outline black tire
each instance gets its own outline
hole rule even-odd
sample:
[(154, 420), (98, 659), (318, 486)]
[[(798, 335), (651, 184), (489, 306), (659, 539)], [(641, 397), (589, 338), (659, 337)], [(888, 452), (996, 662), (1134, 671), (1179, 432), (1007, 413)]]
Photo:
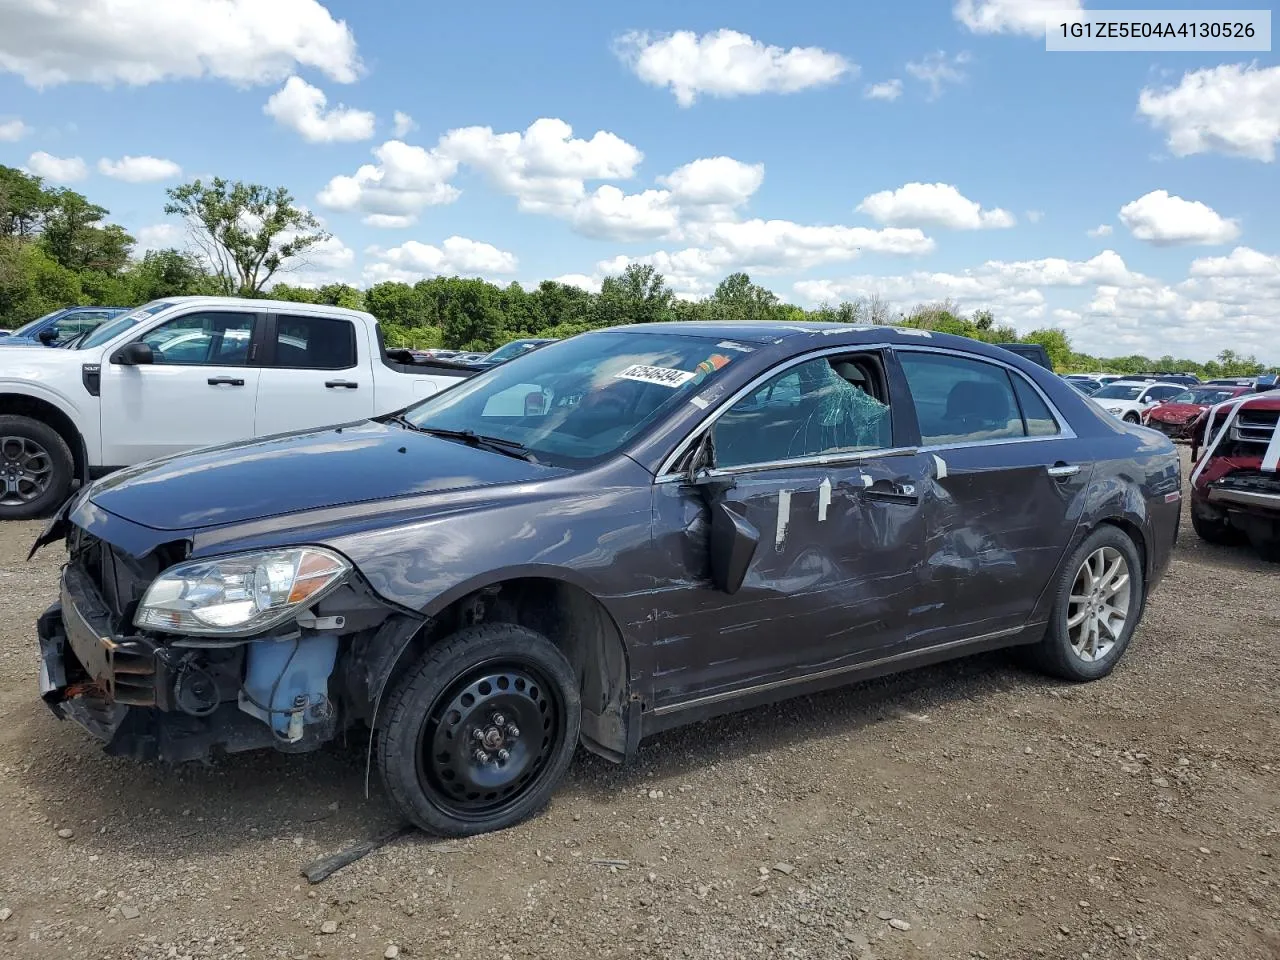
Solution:
[(1123, 416), (1124, 421), (1135, 425), (1141, 423), (1141, 419), (1139, 415), (1130, 411)]
[[(1063, 679), (1080, 682), (1099, 679), (1109, 674), (1124, 653), (1142, 616), (1145, 603), (1145, 583), (1140, 555), (1132, 539), (1123, 530), (1105, 523), (1092, 532), (1069, 557), (1055, 587), (1055, 598), (1050, 620), (1045, 636), (1037, 645), (1028, 649), (1029, 658), (1042, 671)], [(1078, 614), (1084, 605), (1072, 602), (1073, 591), (1086, 560), (1107, 549), (1124, 558), (1129, 578), (1125, 618), (1105, 653), (1099, 650), (1097, 659), (1088, 659), (1075, 648), (1068, 622), (1073, 613)]]
[(1200, 509), (1193, 503), (1191, 509), (1191, 524), (1198, 537), (1208, 543), (1223, 546), (1239, 545), (1245, 541), (1245, 535), (1230, 524), (1225, 516), (1218, 516)]
[(1262, 559), (1267, 562), (1280, 563), (1280, 540), (1273, 537), (1265, 537), (1257, 536), (1252, 540), (1252, 545)]
[[(462, 836), (505, 829), (543, 808), (568, 769), (580, 735), (581, 703), (575, 671), (562, 652), (548, 638), (516, 624), (492, 623), (465, 628), (428, 650), (394, 685), (383, 701), (377, 735), (379, 769), (391, 799), (408, 820), (424, 830), (444, 836)], [(483, 763), (474, 758), (477, 749), (487, 755)]]
[[(26, 416), (0, 415), (0, 520), (28, 520), (48, 514), (61, 505), (69, 495), (74, 477), (74, 460), (68, 445), (61, 435), (46, 423)], [(37, 475), (41, 482), (37, 483), (27, 478)]]

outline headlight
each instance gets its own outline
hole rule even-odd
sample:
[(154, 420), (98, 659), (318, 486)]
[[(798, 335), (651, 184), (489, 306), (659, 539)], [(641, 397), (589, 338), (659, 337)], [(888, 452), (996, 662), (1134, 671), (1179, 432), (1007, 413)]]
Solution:
[(340, 582), (350, 569), (350, 564), (338, 554), (315, 546), (257, 552), (179, 564), (167, 570), (149, 586), (133, 621), (137, 627), (189, 634), (237, 634), (258, 632), (281, 623), (307, 605), (315, 602)]

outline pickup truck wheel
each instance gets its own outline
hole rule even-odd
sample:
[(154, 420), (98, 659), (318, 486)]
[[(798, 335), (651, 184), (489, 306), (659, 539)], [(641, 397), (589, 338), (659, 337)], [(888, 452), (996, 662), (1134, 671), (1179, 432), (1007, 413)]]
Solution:
[(1145, 601), (1145, 585), (1140, 557), (1131, 538), (1117, 527), (1107, 524), (1096, 529), (1071, 555), (1059, 579), (1050, 621), (1044, 639), (1028, 651), (1036, 666), (1050, 674), (1072, 681), (1091, 681), (1108, 675), (1122, 656), (1141, 617)]
[(38, 517), (60, 506), (69, 494), (74, 472), (74, 461), (67, 443), (52, 427), (38, 420), (18, 415), (0, 416), (0, 520), (22, 520)]
[(465, 628), (427, 652), (394, 686), (382, 707), (386, 719), (378, 729), (379, 767), (390, 797), (408, 819), (421, 828), (439, 835), (462, 836), (510, 827), (543, 807), (567, 770), (579, 738), (581, 707), (576, 674), (562, 652), (544, 636), (518, 625), (495, 623)]

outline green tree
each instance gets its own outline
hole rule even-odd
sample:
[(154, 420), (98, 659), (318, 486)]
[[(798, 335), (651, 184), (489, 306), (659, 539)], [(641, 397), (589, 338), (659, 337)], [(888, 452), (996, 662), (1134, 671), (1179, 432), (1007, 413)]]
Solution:
[(665, 278), (652, 265), (628, 264), (620, 276), (605, 277), (597, 301), (596, 324), (600, 326), (661, 321), (671, 319), (674, 294), (665, 286)]
[(68, 189), (60, 189), (49, 193), (50, 205), (44, 215), (40, 241), (48, 255), (65, 268), (74, 271), (94, 270), (111, 276), (126, 267), (134, 241), (120, 226), (103, 222), (108, 212), (105, 208), (89, 202), (86, 197)]
[(0, 165), (0, 237), (31, 238), (37, 233), (44, 217), (52, 205), (51, 193), (43, 187), (41, 179), (14, 168)]
[(746, 272), (736, 272), (723, 279), (707, 302), (711, 318), (734, 322), (775, 320), (779, 317), (783, 309), (779, 299), (772, 291), (753, 283)]
[(394, 326), (398, 327), (431, 326), (435, 318), (433, 301), (429, 312), (427, 300), (422, 293), (407, 283), (388, 281), (371, 286), (364, 294), (366, 309), (387, 327)]
[(1023, 342), (1040, 344), (1045, 348), (1055, 369), (1065, 369), (1070, 365), (1072, 354), (1069, 340), (1066, 334), (1058, 329), (1042, 329), (1033, 331), (1022, 338)]
[(163, 249), (146, 253), (141, 261), (135, 261), (129, 269), (126, 278), (129, 288), (128, 305), (145, 303), (152, 300), (176, 296), (212, 293), (213, 289), (208, 276), (200, 263), (187, 253), (174, 249)]
[(500, 290), (493, 285), (479, 279), (437, 278), (435, 284), (439, 298), (443, 344), (448, 348), (480, 351), (493, 349), (501, 339), (504, 318), (500, 306)]
[(187, 222), (195, 246), (212, 269), (221, 293), (250, 297), (258, 296), (276, 273), (304, 263), (307, 250), (330, 237), (311, 213), (297, 206), (286, 187), (273, 188), (215, 177), (208, 185), (200, 180), (167, 190), (169, 200), (164, 209), (167, 214), (182, 216)]

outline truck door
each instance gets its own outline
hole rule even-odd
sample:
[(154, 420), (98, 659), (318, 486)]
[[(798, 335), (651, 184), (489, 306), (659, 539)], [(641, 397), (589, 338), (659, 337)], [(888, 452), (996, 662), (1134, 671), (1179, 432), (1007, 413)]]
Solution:
[(348, 319), (273, 311), (269, 314), (262, 373), (257, 399), (255, 436), (264, 436), (364, 419), (374, 414), (374, 383), (366, 336), (359, 336), (354, 322)]
[(220, 309), (198, 310), (178, 315), (129, 341), (146, 343), (151, 349), (152, 362), (127, 365), (102, 358), (100, 406), (103, 466), (124, 466), (198, 447), (252, 438), (259, 373), (254, 356), (264, 316), (255, 312)]

